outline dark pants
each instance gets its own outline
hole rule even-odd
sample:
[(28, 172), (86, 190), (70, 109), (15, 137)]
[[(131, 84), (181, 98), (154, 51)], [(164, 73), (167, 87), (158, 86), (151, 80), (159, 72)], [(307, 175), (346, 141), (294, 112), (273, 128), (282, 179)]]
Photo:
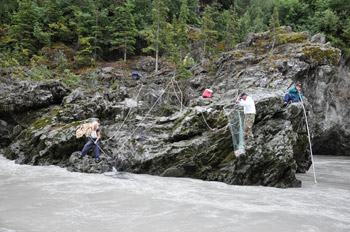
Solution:
[[(86, 154), (94, 144), (94, 141), (97, 139), (90, 139), (84, 146), (83, 151), (82, 149), (81, 155), (82, 157), (86, 155)], [(99, 150), (100, 144), (100, 140), (98, 140), (97, 144), (98, 146), (95, 145), (95, 149), (94, 147), (95, 153), (95, 159), (99, 159), (100, 149)]]
[(293, 98), (288, 92), (286, 95), (285, 93), (284, 102), (287, 102), (292, 101), (294, 103), (295, 102), (299, 102), (299, 97), (295, 98)]

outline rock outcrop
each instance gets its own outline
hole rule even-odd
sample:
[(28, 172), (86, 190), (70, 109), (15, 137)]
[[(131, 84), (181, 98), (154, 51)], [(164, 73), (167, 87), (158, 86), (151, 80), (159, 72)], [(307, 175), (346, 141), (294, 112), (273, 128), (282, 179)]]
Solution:
[[(56, 164), (73, 171), (96, 172), (103, 172), (114, 166), (119, 170), (166, 176), (199, 178), (205, 180), (222, 181), (229, 184), (274, 186), (279, 187), (297, 187), (302, 183), (295, 178), (295, 172), (306, 172), (311, 164), (310, 155), (303, 111), (301, 103), (292, 104), (284, 107), (282, 100), (285, 92), (297, 82), (302, 82), (311, 131), (314, 153), (333, 155), (347, 155), (346, 151), (349, 147), (349, 108), (347, 104), (349, 97), (349, 69), (341, 60), (340, 51), (323, 42), (322, 37), (311, 40), (308, 33), (294, 33), (288, 28), (280, 28), (280, 33), (273, 39), (269, 32), (249, 35), (246, 42), (239, 44), (235, 50), (223, 54), (210, 65), (196, 66), (191, 69), (195, 76), (188, 80), (175, 81), (173, 70), (164, 64), (158, 73), (150, 73), (153, 60), (149, 58), (141, 58), (132, 64), (133, 70), (143, 74), (139, 81), (132, 78), (124, 71), (113, 67), (109, 67), (96, 70), (98, 88), (92, 90), (76, 89), (70, 93), (63, 86), (28, 93), (40, 92), (35, 101), (14, 103), (5, 97), (10, 92), (16, 96), (16, 85), (6, 85), (1, 92), (0, 102), (8, 107), (1, 107), (2, 142), (0, 143), (6, 157), (14, 159), (19, 163), (38, 165)], [(232, 103), (237, 94), (242, 91), (247, 92), (255, 100), (257, 112), (254, 128), (254, 140), (246, 143), (246, 153), (238, 157), (235, 156), (228, 122), (223, 110), (224, 106)], [(74, 133), (77, 125), (97, 119), (100, 121), (103, 138), (102, 147), (105, 154), (101, 154), (102, 162), (95, 164), (92, 158), (79, 159), (79, 153), (87, 139), (76, 139)], [(213, 97), (209, 99), (199, 98), (206, 87), (214, 91)], [(31, 117), (23, 117), (26, 110), (30, 111)], [(5, 128), (10, 128), (7, 133)]]

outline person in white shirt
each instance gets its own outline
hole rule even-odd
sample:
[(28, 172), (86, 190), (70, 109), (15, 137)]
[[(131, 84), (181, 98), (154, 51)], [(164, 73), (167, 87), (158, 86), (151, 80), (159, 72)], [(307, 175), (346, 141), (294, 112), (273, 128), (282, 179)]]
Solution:
[(99, 147), (101, 146), (100, 144), (101, 132), (98, 125), (98, 122), (94, 121), (93, 123), (89, 125), (90, 126), (86, 128), (86, 134), (90, 134), (90, 138), (88, 142), (85, 145), (81, 153), (81, 154), (80, 158), (83, 158), (93, 145), (95, 145), (95, 160), (97, 163), (100, 162), (99, 156), (100, 152)]
[(252, 128), (254, 123), (256, 111), (254, 100), (249, 96), (245, 93), (243, 93), (236, 99), (237, 104), (244, 107), (244, 114), (245, 114), (243, 134), (245, 140), (249, 140), (254, 138), (254, 136), (252, 132)]

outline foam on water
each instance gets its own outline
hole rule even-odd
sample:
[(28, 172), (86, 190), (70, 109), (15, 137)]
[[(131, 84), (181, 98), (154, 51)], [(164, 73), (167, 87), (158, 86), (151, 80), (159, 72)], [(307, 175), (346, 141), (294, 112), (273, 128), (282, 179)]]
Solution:
[(41, 231), (82, 231), (86, 232), (103, 231), (123, 231), (127, 232), (150, 231), (177, 231), (181, 232), (192, 231), (294, 231), (350, 231), (350, 157), (323, 157), (315, 156), (318, 184), (314, 185), (312, 172), (297, 175), (303, 182), (302, 188), (285, 189), (245, 186), (232, 186), (222, 183), (180, 178), (168, 178), (146, 175), (136, 175), (128, 173), (125, 179), (112, 178), (102, 174), (73, 173), (61, 168), (53, 166), (40, 167), (36, 166), (18, 165), (0, 156), (0, 232)]

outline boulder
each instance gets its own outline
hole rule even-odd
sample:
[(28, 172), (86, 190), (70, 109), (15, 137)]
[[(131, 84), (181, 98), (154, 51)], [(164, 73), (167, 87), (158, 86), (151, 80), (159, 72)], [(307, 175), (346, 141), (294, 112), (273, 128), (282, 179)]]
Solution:
[(40, 82), (19, 81), (15, 80), (12, 84), (4, 83), (0, 83), (0, 117), (4, 119), (11, 119), (14, 115), (18, 115), (29, 111), (43, 108), (48, 107), (52, 104), (60, 104), (63, 98), (69, 94), (69, 90), (65, 87), (58, 81)]

